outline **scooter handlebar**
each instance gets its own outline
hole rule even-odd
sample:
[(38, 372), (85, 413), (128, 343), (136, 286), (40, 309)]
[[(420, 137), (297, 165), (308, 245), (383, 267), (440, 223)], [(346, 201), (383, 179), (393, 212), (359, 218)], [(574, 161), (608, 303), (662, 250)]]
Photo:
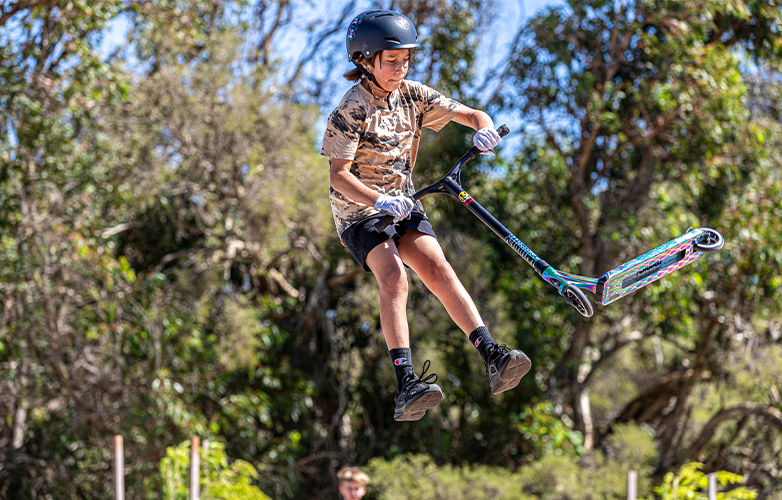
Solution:
[[(393, 223), (394, 216), (390, 215), (386, 215), (375, 223), (373, 227), (378, 233), (384, 231), (389, 225)], [(510, 130), (504, 123), (503, 125), (496, 129), (500, 137), (504, 137), (509, 134)], [(473, 158), (479, 154), (480, 152), (477, 147), (473, 146), (470, 150), (470, 152), (474, 152), (474, 154), (469, 156)]]

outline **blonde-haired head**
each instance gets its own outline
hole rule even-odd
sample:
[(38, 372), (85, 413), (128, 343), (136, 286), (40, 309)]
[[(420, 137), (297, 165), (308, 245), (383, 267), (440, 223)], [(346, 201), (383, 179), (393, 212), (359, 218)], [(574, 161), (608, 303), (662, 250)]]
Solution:
[(338, 472), (337, 476), (340, 484), (344, 482), (351, 481), (358, 483), (362, 485), (367, 485), (370, 481), (369, 476), (357, 467), (344, 467)]

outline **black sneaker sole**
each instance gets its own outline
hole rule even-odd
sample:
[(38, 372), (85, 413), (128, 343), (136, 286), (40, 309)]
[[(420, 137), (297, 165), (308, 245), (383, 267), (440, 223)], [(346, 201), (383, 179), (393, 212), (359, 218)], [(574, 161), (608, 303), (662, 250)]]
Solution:
[(499, 375), (498, 379), (491, 387), (492, 394), (496, 395), (516, 387), (519, 383), (522, 377), (528, 373), (531, 367), (531, 361), (524, 353), (519, 351), (520, 354), (511, 358)]
[(422, 419), (427, 410), (437, 407), (444, 398), (443, 392), (437, 384), (433, 384), (428, 386), (427, 390), (417, 394), (415, 399), (411, 400), (407, 405), (400, 410), (395, 410), (394, 417), (395, 421), (416, 421)]

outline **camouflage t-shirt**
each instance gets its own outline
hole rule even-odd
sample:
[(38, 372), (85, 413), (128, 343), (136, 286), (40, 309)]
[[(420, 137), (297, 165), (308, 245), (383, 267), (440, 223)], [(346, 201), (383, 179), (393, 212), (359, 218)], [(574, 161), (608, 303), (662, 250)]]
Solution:
[[(377, 192), (393, 196), (404, 194), (410, 196), (416, 193), (411, 176), (415, 163), (422, 126), (438, 131), (448, 123), (457, 112), (458, 103), (427, 86), (417, 82), (404, 80), (398, 89), (389, 95), (388, 100), (376, 98), (358, 83), (348, 90), (339, 104), (329, 117), (320, 154), (335, 159), (352, 160), (350, 170), (360, 181)], [(352, 200), (330, 187), (330, 201), (337, 230), (340, 235), (349, 226), (379, 212), (372, 207)], [(414, 210), (423, 213), (422, 203), (417, 202)]]

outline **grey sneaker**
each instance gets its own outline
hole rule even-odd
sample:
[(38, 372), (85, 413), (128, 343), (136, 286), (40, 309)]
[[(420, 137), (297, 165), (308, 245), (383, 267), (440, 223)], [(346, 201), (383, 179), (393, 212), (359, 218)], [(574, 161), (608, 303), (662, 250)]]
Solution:
[[(431, 374), (424, 378), (416, 376), (415, 373), (410, 373), (403, 379), (403, 386), (395, 398), (396, 403), (394, 417), (395, 421), (416, 421), (421, 419), (427, 410), (437, 407), (444, 397), (441, 388), (435, 384), (437, 378), (437, 374)], [(421, 375), (423, 377), (430, 365), (430, 360), (425, 361)]]
[(486, 377), (490, 383), (492, 394), (496, 395), (516, 387), (521, 379), (531, 369), (531, 361), (522, 351), (509, 349), (505, 344), (499, 344), (494, 343), (489, 349), (488, 361), (486, 364)]

